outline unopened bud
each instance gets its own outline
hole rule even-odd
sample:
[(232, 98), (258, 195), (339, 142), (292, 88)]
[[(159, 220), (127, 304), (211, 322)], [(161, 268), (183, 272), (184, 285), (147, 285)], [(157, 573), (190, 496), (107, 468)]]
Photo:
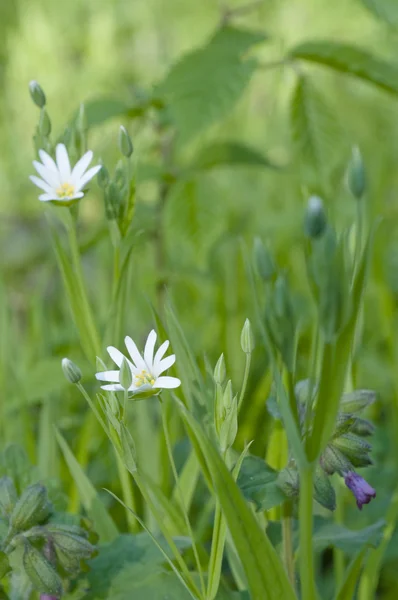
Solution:
[(225, 417), (221, 426), (220, 433), (220, 447), (222, 452), (224, 452), (233, 445), (238, 431), (238, 407), (237, 396), (226, 401), (230, 403), (226, 407)]
[(304, 224), (304, 229), (305, 233), (308, 237), (313, 239), (321, 237), (325, 231), (327, 226), (327, 220), (323, 202), (318, 196), (311, 196), (308, 201)]
[(9, 516), (13, 509), (16, 503), (17, 499), (17, 494), (14, 483), (10, 477), (5, 476), (0, 479), (0, 511), (3, 516)]
[(253, 251), (254, 255), (254, 260), (258, 274), (264, 281), (268, 281), (273, 280), (275, 276), (277, 271), (275, 263), (271, 253), (267, 247), (266, 248), (260, 238), (255, 238)]
[(217, 384), (221, 385), (224, 383), (226, 375), (226, 369), (224, 355), (225, 354), (221, 354), (218, 360), (214, 370), (214, 379)]
[(40, 85), (39, 85), (37, 81), (33, 80), (29, 83), (29, 89), (31, 97), (33, 101), (36, 105), (37, 107), (42, 108), (45, 106), (46, 102), (46, 97), (44, 92)]
[(80, 368), (68, 358), (62, 358), (62, 367), (64, 374), (66, 378), (70, 383), (76, 384), (82, 379), (82, 374)]
[(241, 334), (241, 346), (243, 351), (247, 354), (251, 354), (255, 347), (254, 338), (251, 326), (249, 319), (246, 319)]
[(94, 551), (94, 547), (90, 544), (86, 538), (81, 535), (77, 534), (73, 531), (68, 531), (67, 526), (58, 526), (54, 525), (52, 526), (47, 526), (46, 529), (51, 535), (51, 539), (56, 551), (60, 550), (62, 552), (74, 556), (80, 560), (90, 558)]
[(373, 464), (372, 460), (369, 455), (371, 448), (370, 444), (353, 433), (346, 433), (339, 437), (334, 439), (332, 445), (340, 451), (350, 462), (355, 467), (364, 467)]
[(349, 164), (347, 172), (347, 185), (349, 190), (354, 197), (359, 200), (363, 197), (366, 187), (366, 182), (365, 171), (362, 157), (360, 151), (358, 147), (354, 147), (352, 151), (351, 159)]
[(35, 484), (26, 488), (16, 503), (10, 517), (10, 527), (16, 531), (21, 531), (29, 529), (45, 520), (51, 514), (51, 506), (48, 499), (46, 488), (40, 484)]
[(363, 389), (361, 390), (355, 390), (352, 392), (344, 394), (341, 399), (340, 410), (345, 413), (349, 413), (354, 414), (363, 410), (374, 402), (376, 398), (376, 393), (372, 390)]
[(43, 555), (41, 552), (34, 547), (26, 540), (23, 560), (24, 571), (29, 578), (34, 588), (40, 592), (46, 594), (51, 594), (57, 596), (61, 596), (63, 592), (61, 579), (60, 578), (51, 564)]
[(375, 430), (375, 426), (369, 421), (365, 419), (360, 418), (356, 418), (351, 428), (351, 432), (363, 437), (372, 435)]
[(129, 390), (132, 384), (132, 373), (131, 368), (126, 358), (123, 358), (120, 369), (119, 380), (120, 383), (124, 390)]
[(130, 137), (125, 127), (124, 126), (120, 126), (119, 135), (119, 147), (120, 151), (124, 156), (128, 158), (132, 155), (133, 151), (133, 145)]
[(229, 409), (232, 403), (233, 396), (232, 387), (232, 382), (233, 381), (229, 380), (225, 388), (223, 396), (223, 406), (225, 410)]
[(39, 124), (39, 131), (40, 135), (44, 137), (48, 137), (50, 135), (51, 131), (51, 122), (48, 114), (45, 108), (42, 108), (40, 113)]
[(320, 462), (321, 466), (326, 473), (330, 475), (334, 474), (336, 472), (341, 475), (348, 471), (352, 470), (352, 465), (348, 459), (344, 455), (344, 454), (333, 445), (329, 444), (325, 449), (320, 458)]
[(328, 476), (318, 463), (315, 470), (314, 477), (314, 499), (318, 502), (324, 507), (331, 511), (335, 510), (336, 506), (336, 495), (333, 487)]

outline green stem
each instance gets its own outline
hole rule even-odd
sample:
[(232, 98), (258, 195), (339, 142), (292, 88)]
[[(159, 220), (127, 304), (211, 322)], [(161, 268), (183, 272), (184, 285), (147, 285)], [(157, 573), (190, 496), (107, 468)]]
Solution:
[(313, 466), (300, 469), (300, 486), (299, 509), (300, 543), (300, 574), (302, 594), (303, 600), (316, 600), (317, 596), (315, 585), (314, 560), (313, 551)]
[[(137, 514), (137, 508), (129, 472), (126, 468), (119, 454), (115, 450), (119, 477), (122, 489), (123, 496), (123, 500), (126, 506), (131, 508)], [(126, 517), (130, 533), (136, 533), (139, 531), (139, 525), (131, 511), (126, 508)]]
[(246, 390), (250, 370), (251, 360), (251, 353), (246, 353), (246, 357), (244, 374), (242, 386), (239, 397), (238, 404), (238, 413), (239, 413), (244, 397)]
[(295, 587), (295, 573), (294, 562), (293, 541), (292, 522), (291, 513), (292, 507), (290, 502), (286, 502), (282, 509), (282, 527), (283, 549), (283, 556), (285, 568), (290, 582), (294, 590)]
[[(334, 546), (333, 551), (333, 560), (335, 580), (335, 589), (338, 590), (342, 585), (344, 579), (345, 567), (344, 553), (340, 550)], [(340, 482), (338, 482), (336, 492), (336, 509), (334, 513), (334, 522), (339, 525), (342, 525), (344, 520), (344, 511), (342, 499), (340, 491)]]
[(221, 573), (223, 555), (226, 538), (227, 528), (226, 520), (223, 516), (221, 506), (217, 499), (216, 504), (210, 558), (208, 569), (208, 582), (206, 600), (214, 600), (217, 594), (219, 588)]

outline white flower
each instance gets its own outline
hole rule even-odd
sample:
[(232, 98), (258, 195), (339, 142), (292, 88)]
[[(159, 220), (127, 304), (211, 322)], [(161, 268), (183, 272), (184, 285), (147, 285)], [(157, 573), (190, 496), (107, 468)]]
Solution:
[[(128, 390), (130, 392), (152, 390), (171, 389), (176, 388), (180, 386), (181, 382), (178, 378), (167, 376), (161, 376), (161, 374), (171, 367), (175, 362), (175, 354), (163, 358), (169, 346), (169, 341), (164, 342), (154, 354), (157, 335), (153, 329), (149, 334), (146, 342), (143, 357), (130, 337), (125, 337), (125, 343), (130, 357), (123, 356), (123, 353), (113, 346), (109, 346), (107, 350), (110, 356), (120, 369), (124, 359), (126, 359), (130, 367), (132, 375), (132, 383)], [(101, 386), (103, 390), (118, 391), (122, 391), (123, 387), (120, 383), (120, 370), (111, 370), (103, 372), (96, 373), (97, 380), (110, 383)]]
[(43, 150), (39, 150), (39, 155), (42, 162), (33, 161), (34, 166), (41, 178), (34, 175), (30, 177), (31, 181), (45, 192), (39, 196), (39, 201), (56, 201), (67, 204), (84, 196), (83, 189), (88, 182), (96, 175), (101, 168), (101, 165), (95, 166), (86, 171), (92, 159), (93, 155), (92, 151), (86, 152), (71, 170), (70, 162), (67, 150), (64, 144), (58, 144), (56, 147), (56, 161), (48, 154)]

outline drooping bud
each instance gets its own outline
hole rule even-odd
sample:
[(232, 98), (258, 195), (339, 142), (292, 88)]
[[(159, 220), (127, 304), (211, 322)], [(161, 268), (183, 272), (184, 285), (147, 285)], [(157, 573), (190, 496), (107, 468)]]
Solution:
[(311, 196), (308, 201), (304, 222), (304, 229), (305, 233), (308, 237), (313, 239), (320, 238), (326, 230), (327, 224), (327, 218), (322, 199), (317, 196)]
[(0, 479), (0, 512), (3, 517), (9, 516), (11, 513), (16, 503), (17, 499), (17, 494), (14, 483), (10, 477), (5, 476)]
[(341, 399), (340, 409), (342, 412), (354, 414), (363, 410), (372, 404), (376, 399), (376, 393), (372, 390), (363, 389), (361, 390), (355, 390), (352, 392), (344, 394)]
[(132, 384), (132, 373), (131, 368), (126, 358), (123, 358), (120, 369), (119, 379), (120, 383), (124, 390), (129, 390)]
[(352, 153), (347, 172), (347, 184), (348, 188), (351, 193), (357, 200), (361, 200), (365, 192), (366, 186), (366, 181), (365, 170), (363, 160), (360, 151), (358, 147), (354, 147), (352, 150)]
[(356, 434), (363, 437), (369, 436), (373, 434), (375, 430), (375, 426), (369, 421), (365, 419), (360, 418), (356, 418), (354, 421), (352, 428), (351, 426), (351, 431)]
[(37, 81), (33, 80), (29, 82), (29, 89), (31, 97), (33, 101), (37, 107), (42, 108), (45, 106), (46, 102), (46, 97), (44, 92), (40, 85), (39, 85)]
[(254, 338), (251, 326), (249, 319), (246, 319), (241, 334), (241, 345), (243, 352), (247, 354), (251, 354), (255, 347)]
[(51, 122), (48, 114), (45, 108), (42, 108), (40, 114), (39, 123), (39, 127), (38, 125), (40, 135), (44, 137), (48, 137), (50, 135), (51, 131)]
[(214, 370), (214, 377), (215, 383), (221, 385), (224, 383), (226, 375), (226, 367), (225, 363), (224, 354), (221, 354), (218, 360)]
[(77, 534), (73, 531), (69, 531), (67, 526), (52, 525), (46, 527), (47, 532), (51, 535), (51, 539), (56, 553), (60, 552), (64, 555), (68, 555), (78, 560), (78, 561), (90, 558), (94, 551), (94, 547), (90, 544), (86, 538), (81, 535)]
[(133, 145), (130, 137), (125, 127), (124, 126), (120, 126), (119, 135), (119, 147), (120, 151), (124, 156), (128, 158), (132, 155), (133, 151)]
[(342, 452), (330, 443), (325, 449), (320, 458), (320, 464), (323, 469), (327, 474), (331, 475), (336, 472), (341, 475), (346, 472), (352, 469), (352, 465), (350, 462)]
[(23, 558), (23, 564), (26, 575), (28, 576), (34, 588), (40, 592), (57, 596), (61, 596), (63, 592), (61, 579), (60, 578), (51, 564), (43, 555), (42, 553), (33, 546), (26, 540)]
[(334, 439), (332, 445), (340, 451), (350, 462), (355, 467), (364, 467), (373, 464), (373, 462), (369, 455), (372, 446), (369, 443), (352, 433), (346, 433)]
[(336, 495), (333, 487), (328, 476), (318, 463), (315, 470), (314, 477), (314, 499), (327, 509), (333, 511), (336, 507)]
[(68, 358), (62, 358), (62, 367), (64, 374), (66, 378), (70, 383), (77, 384), (82, 379), (82, 374), (80, 368)]
[(254, 255), (254, 262), (256, 266), (257, 271), (260, 277), (265, 281), (270, 281), (274, 279), (277, 271), (275, 263), (271, 253), (267, 247), (265, 247), (261, 239), (257, 237), (254, 241), (253, 253)]
[(18, 531), (27, 530), (45, 520), (51, 514), (51, 505), (48, 499), (46, 488), (40, 484), (35, 484), (26, 488), (16, 503), (10, 517), (10, 526), (13, 530)]
[(363, 505), (369, 503), (372, 499), (376, 497), (376, 490), (369, 485), (362, 477), (355, 472), (352, 471), (345, 474), (345, 483), (348, 488), (352, 491), (356, 499), (357, 506), (361, 511)]

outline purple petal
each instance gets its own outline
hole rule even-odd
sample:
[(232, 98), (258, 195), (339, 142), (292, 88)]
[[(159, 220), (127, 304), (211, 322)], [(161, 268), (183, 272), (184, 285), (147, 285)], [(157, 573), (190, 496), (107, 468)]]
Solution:
[(372, 499), (376, 497), (376, 490), (369, 485), (366, 480), (359, 475), (355, 472), (352, 471), (345, 474), (345, 483), (347, 487), (351, 490), (355, 497), (358, 508), (362, 511), (362, 506), (369, 503)]

